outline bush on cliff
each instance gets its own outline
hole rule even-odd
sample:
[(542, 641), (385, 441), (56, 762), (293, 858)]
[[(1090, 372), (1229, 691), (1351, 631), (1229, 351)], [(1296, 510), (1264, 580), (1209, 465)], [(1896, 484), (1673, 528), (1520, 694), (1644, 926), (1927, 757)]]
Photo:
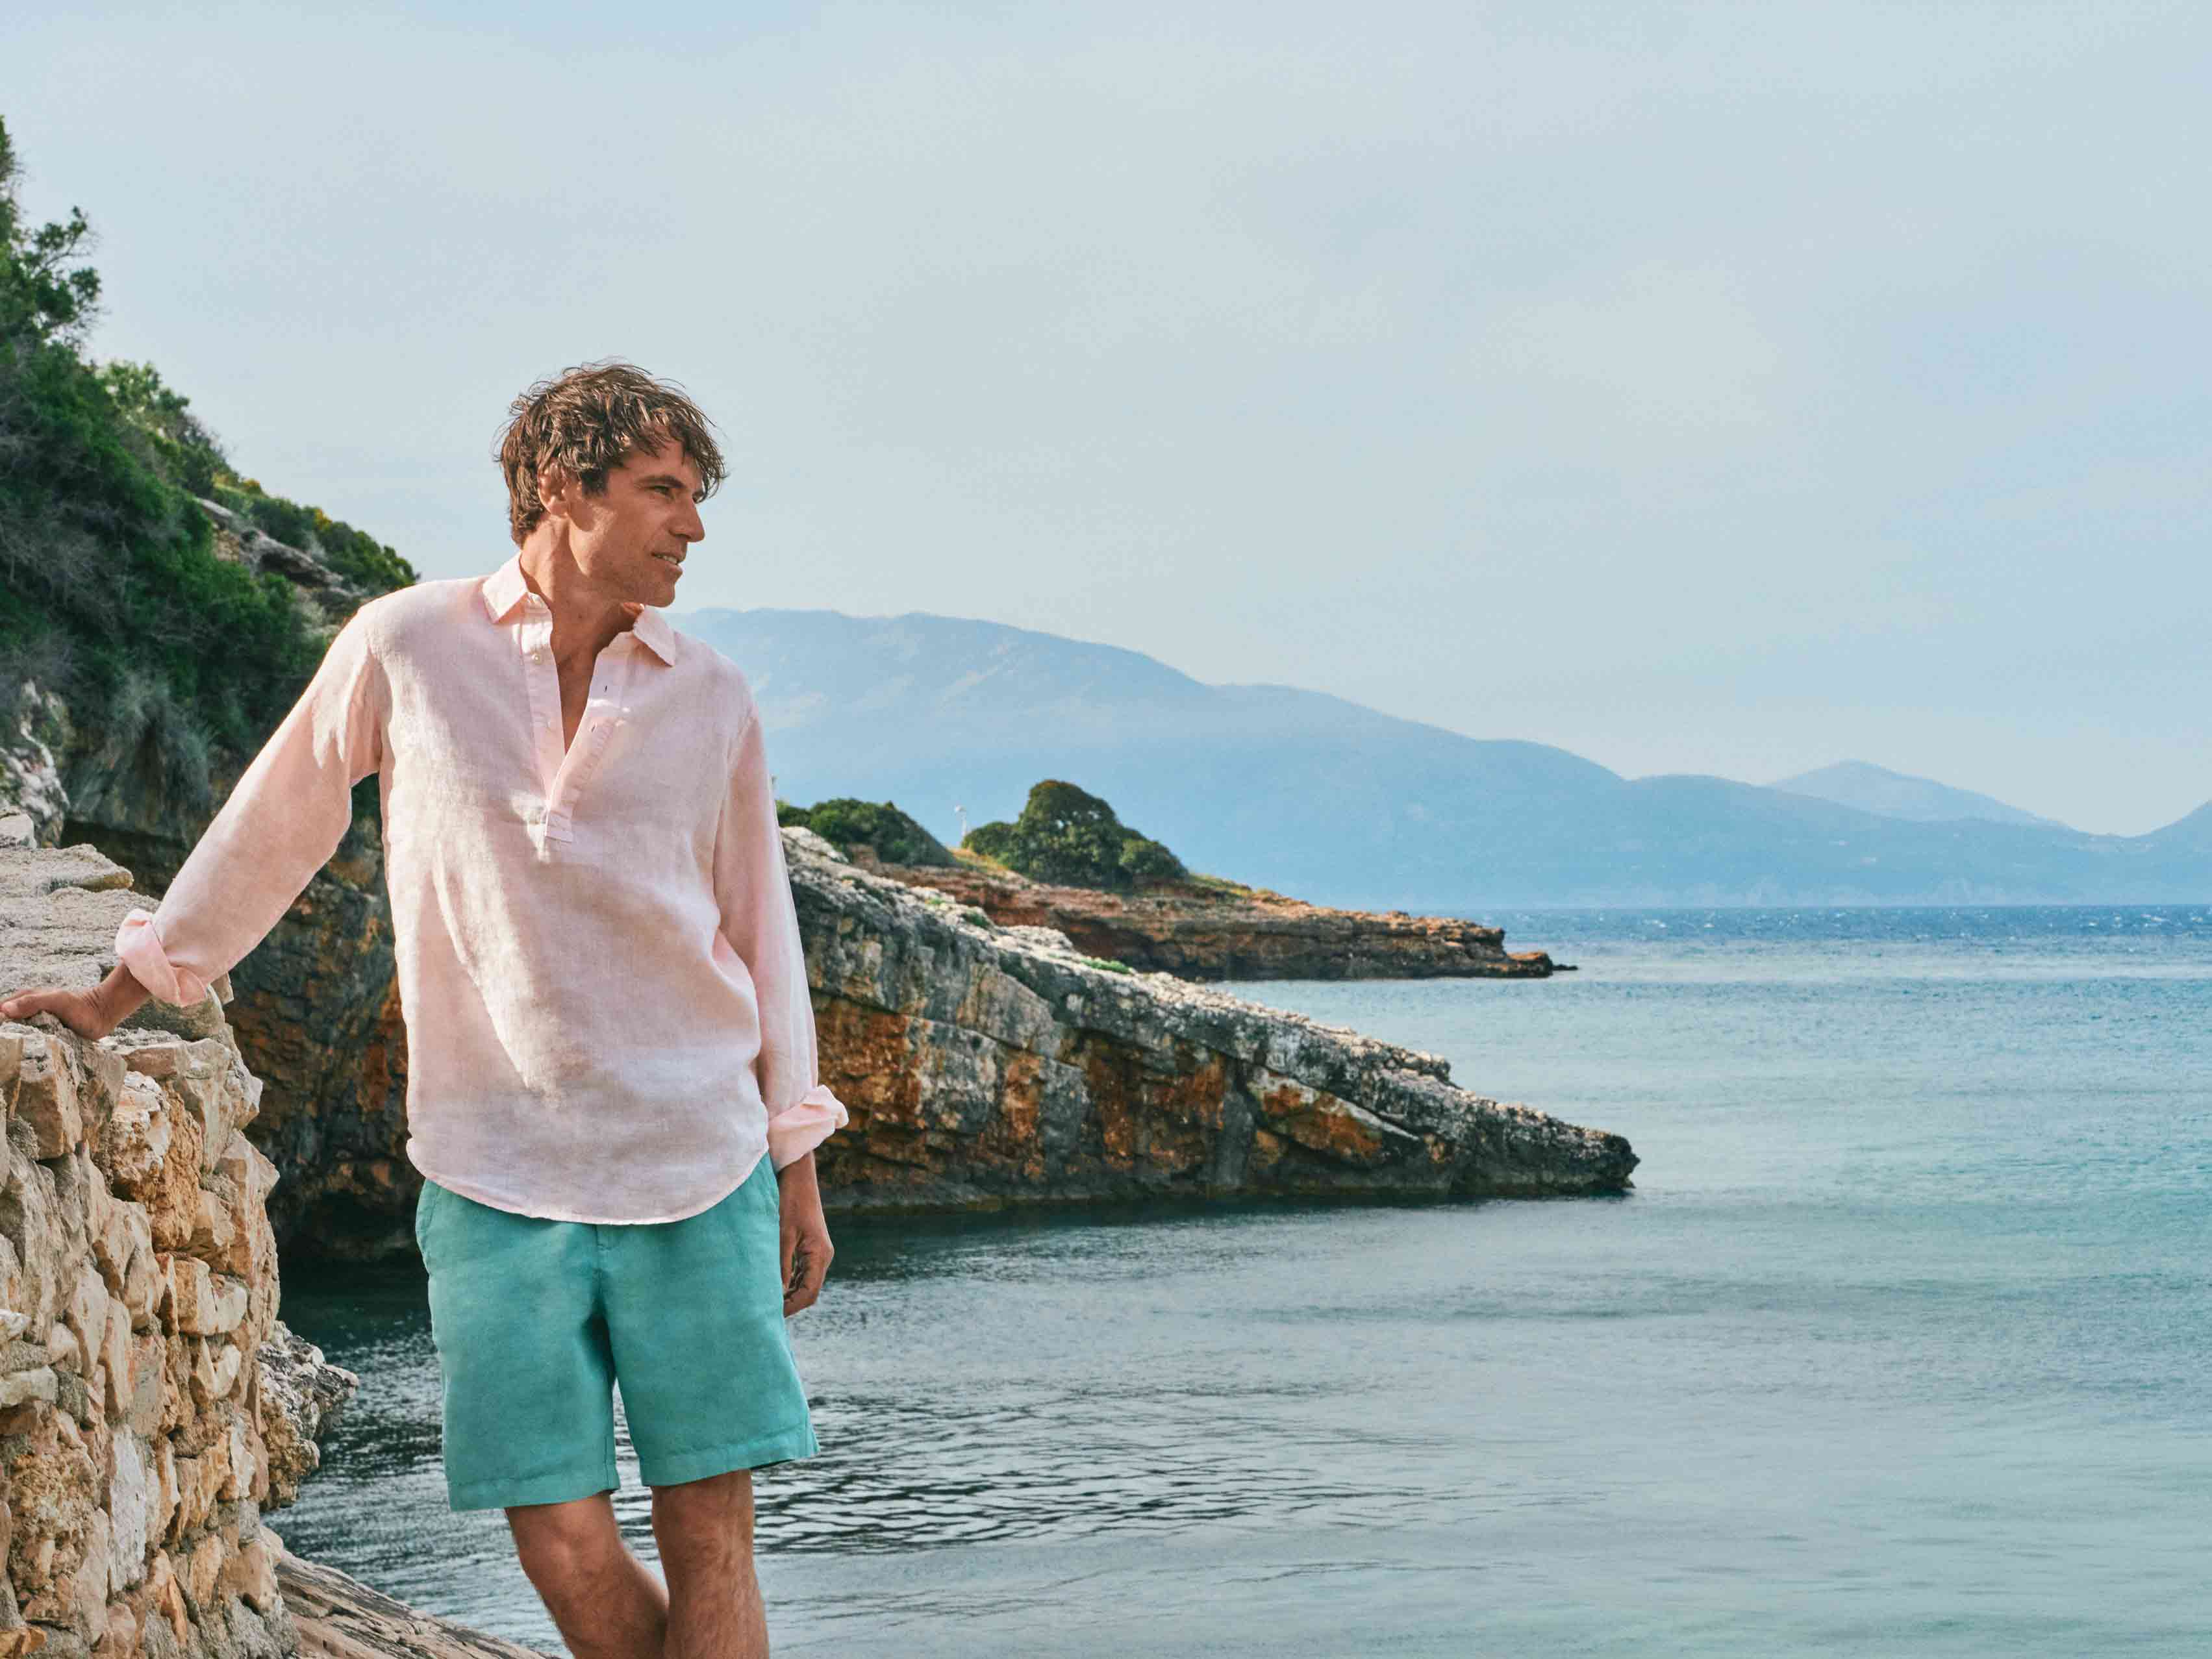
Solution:
[(963, 840), (962, 848), (1037, 881), (1127, 892), (1146, 882), (1185, 879), (1188, 872), (1166, 847), (1121, 823), (1109, 804), (1069, 782), (1048, 779), (1033, 786), (1020, 817), (1014, 823), (994, 822), (975, 827)]
[[(177, 805), (209, 807), (210, 758), (218, 749), (241, 757), (258, 747), (311, 676), (323, 649), (281, 574), (259, 574), (217, 556), (212, 522), (193, 498), (241, 491), (215, 437), (149, 364), (93, 365), (82, 350), (100, 292), (97, 275), (82, 263), (89, 223), (78, 208), (66, 222), (29, 227), (20, 215), (17, 157), (0, 121), (0, 719), (15, 719), (25, 679), (67, 697), (80, 738), (111, 761), (150, 767)], [(414, 579), (404, 560), (347, 526), (326, 520), (332, 532), (320, 550), (343, 573), (380, 592)]]
[(144, 434), (162, 471), (191, 494), (231, 508), (273, 539), (314, 554), (342, 576), (376, 593), (412, 584), (418, 574), (393, 548), (315, 507), (269, 495), (257, 479), (237, 477), (215, 435), (188, 410), (189, 400), (166, 385), (154, 364), (117, 362), (102, 365), (96, 373), (122, 415)]
[(805, 809), (779, 800), (776, 805), (779, 824), (810, 828), (849, 856), (856, 847), (867, 846), (882, 861), (912, 866), (949, 866), (956, 862), (949, 850), (915, 820), (890, 802), (871, 803), (851, 798), (835, 798)]

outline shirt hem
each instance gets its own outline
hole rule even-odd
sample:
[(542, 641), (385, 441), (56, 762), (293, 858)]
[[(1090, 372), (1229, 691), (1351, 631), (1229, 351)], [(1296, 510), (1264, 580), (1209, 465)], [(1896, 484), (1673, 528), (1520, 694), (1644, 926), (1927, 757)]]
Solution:
[(489, 1197), (471, 1182), (427, 1169), (409, 1152), (409, 1162), (426, 1179), (471, 1200), (510, 1213), (538, 1218), (604, 1225), (647, 1225), (684, 1220), (703, 1212), (734, 1194), (753, 1173), (769, 1152), (764, 1146), (746, 1164), (738, 1176), (708, 1199), (670, 1213), (644, 1217), (623, 1217), (586, 1214), (558, 1208), (525, 1208)]

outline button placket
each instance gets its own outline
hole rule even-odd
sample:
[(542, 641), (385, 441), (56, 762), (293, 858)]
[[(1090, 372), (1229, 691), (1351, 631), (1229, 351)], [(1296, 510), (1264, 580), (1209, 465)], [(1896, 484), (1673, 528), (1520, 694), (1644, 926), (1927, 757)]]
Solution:
[(612, 731), (622, 723), (614, 711), (626, 707), (627, 677), (634, 666), (635, 651), (619, 654), (610, 665), (603, 652), (600, 663), (595, 665), (595, 690), (588, 702), (575, 740), (561, 759), (549, 797), (545, 831), (552, 839), (573, 840), (573, 813), (578, 797), (603, 757)]
[(533, 772), (538, 786), (538, 799), (522, 814), (526, 831), (542, 857), (556, 823), (555, 794), (561, 764), (558, 674), (550, 659), (550, 611), (534, 592), (522, 596), (522, 615), (515, 625), (515, 643), (521, 664), (528, 717), (526, 738), (533, 760)]

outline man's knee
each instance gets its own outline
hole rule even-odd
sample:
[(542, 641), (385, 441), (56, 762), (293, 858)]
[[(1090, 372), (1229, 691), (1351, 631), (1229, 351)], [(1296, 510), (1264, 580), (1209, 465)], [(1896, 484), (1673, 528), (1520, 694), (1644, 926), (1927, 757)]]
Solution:
[(615, 1565), (623, 1547), (606, 1493), (587, 1498), (550, 1504), (509, 1507), (505, 1510), (521, 1562), (534, 1583), (576, 1584)]

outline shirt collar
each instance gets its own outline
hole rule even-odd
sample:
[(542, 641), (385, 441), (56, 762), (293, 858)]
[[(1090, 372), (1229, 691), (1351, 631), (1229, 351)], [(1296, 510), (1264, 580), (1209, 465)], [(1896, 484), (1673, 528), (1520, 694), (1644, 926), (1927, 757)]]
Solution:
[[(519, 550), (496, 570), (483, 579), (480, 590), (486, 611), (494, 622), (502, 622), (530, 591), (520, 568)], [(677, 655), (675, 631), (659, 608), (640, 605), (629, 631), (665, 663), (673, 665)]]

